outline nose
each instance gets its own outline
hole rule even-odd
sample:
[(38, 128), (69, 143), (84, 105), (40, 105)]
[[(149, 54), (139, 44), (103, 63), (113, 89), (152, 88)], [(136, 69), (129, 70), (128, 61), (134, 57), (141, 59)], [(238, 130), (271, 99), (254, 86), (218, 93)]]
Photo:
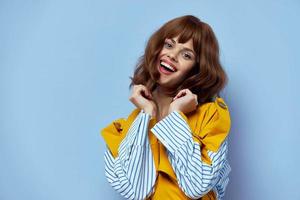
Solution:
[(176, 58), (175, 54), (170, 52), (168, 55), (168, 56), (172, 61), (177, 62), (177, 58)]
[(177, 62), (177, 56), (178, 52), (175, 50), (171, 51), (169, 51), (168, 54), (168, 56), (172, 61)]

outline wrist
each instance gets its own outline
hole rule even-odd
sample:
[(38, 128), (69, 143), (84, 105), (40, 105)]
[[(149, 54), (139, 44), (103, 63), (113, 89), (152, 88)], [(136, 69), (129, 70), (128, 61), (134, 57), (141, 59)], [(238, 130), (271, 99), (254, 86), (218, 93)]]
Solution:
[(156, 116), (156, 112), (154, 108), (145, 108), (143, 109), (145, 113), (149, 114), (151, 117), (152, 118), (154, 118)]
[(172, 113), (174, 111), (180, 112), (180, 109), (172, 106), (170, 106), (169, 109), (169, 113)]

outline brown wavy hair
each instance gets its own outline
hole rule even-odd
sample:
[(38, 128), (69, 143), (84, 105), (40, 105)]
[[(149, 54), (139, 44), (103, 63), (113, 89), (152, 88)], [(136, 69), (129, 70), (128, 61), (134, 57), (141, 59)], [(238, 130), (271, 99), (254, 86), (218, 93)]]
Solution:
[(144, 54), (139, 58), (135, 68), (133, 77), (128, 77), (131, 79), (130, 88), (135, 84), (143, 84), (152, 92), (157, 87), (157, 83), (160, 75), (156, 66), (158, 56), (164, 44), (166, 38), (172, 38), (178, 36), (178, 43), (184, 43), (192, 38), (193, 42), (193, 47), (196, 53), (196, 62), (195, 64), (187, 76), (178, 87), (171, 91), (166, 95), (175, 96), (179, 91), (179, 90), (188, 88), (195, 94), (197, 94), (199, 103), (205, 103), (214, 99), (226, 85), (228, 80), (227, 76), (221, 65), (219, 58), (219, 47), (217, 39), (212, 29), (209, 25), (193, 15), (187, 15), (175, 18), (167, 22), (155, 32), (151, 36), (146, 46)]

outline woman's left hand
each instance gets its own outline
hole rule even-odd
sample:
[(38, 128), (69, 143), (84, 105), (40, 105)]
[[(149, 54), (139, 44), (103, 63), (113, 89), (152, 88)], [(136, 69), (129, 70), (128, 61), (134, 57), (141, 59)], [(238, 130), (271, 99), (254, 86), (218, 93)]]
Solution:
[(184, 90), (180, 90), (176, 96), (174, 97), (172, 102), (170, 105), (169, 109), (169, 113), (170, 113), (175, 110), (180, 111), (186, 114), (187, 113), (191, 112), (197, 108), (198, 103), (197, 99), (197, 95), (192, 93), (189, 89), (182, 89)]

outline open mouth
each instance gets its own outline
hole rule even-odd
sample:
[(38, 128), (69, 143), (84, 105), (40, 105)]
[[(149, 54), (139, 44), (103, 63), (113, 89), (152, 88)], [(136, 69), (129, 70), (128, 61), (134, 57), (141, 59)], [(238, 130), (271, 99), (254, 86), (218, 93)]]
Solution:
[(173, 67), (167, 63), (163, 61), (160, 61), (160, 64), (159, 68), (162, 73), (166, 74), (170, 74), (176, 72), (177, 70)]

